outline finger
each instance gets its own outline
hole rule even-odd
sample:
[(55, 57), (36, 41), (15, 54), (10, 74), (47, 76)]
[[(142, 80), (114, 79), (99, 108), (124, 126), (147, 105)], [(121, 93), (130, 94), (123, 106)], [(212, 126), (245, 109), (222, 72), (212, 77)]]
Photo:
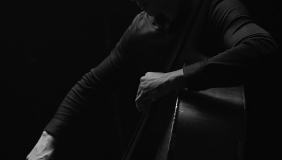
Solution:
[[(136, 98), (136, 106), (139, 111), (139, 112), (143, 110), (145, 112), (148, 108), (152, 106), (152, 105), (155, 100), (156, 99), (149, 98), (146, 96), (143, 95), (145, 94), (142, 94)], [(144, 97), (146, 98), (141, 98)]]
[(140, 95), (141, 91), (138, 87), (138, 90), (136, 96), (137, 97)]
[(139, 94), (135, 100), (136, 106), (136, 107), (140, 113), (143, 109), (142, 108), (142, 102), (141, 102), (139, 97), (140, 97), (141, 94)]
[(148, 96), (146, 96), (147, 94), (143, 92), (141, 92), (135, 100), (136, 104), (136, 106), (140, 113), (143, 109), (144, 112), (143, 103), (143, 101), (149, 98), (145, 98)]

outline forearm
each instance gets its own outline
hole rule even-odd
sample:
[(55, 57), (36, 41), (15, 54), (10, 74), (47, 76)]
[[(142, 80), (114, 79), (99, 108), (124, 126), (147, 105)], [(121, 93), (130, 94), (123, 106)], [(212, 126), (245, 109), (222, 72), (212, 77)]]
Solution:
[(252, 82), (252, 78), (264, 77), (269, 73), (276, 70), (275, 66), (278, 55), (279, 48), (276, 44), (271, 38), (267, 36), (258, 35), (251, 38), (245, 40), (240, 44), (232, 48), (210, 58), (193, 64), (189, 65), (183, 67), (185, 80), (188, 88), (195, 91), (204, 90), (209, 88), (220, 87), (230, 87), (238, 85), (243, 85)]
[[(75, 122), (79, 120), (81, 116), (85, 114), (85, 111), (89, 111), (89, 107), (94, 107), (102, 105), (105, 98), (110, 92), (114, 90), (120, 85), (126, 82), (126, 79), (130, 79), (135, 76), (135, 73), (130, 70), (134, 70), (133, 66), (127, 65), (127, 60), (122, 58), (125, 56), (119, 54), (119, 52), (113, 51), (108, 57), (95, 68), (91, 69), (91, 71), (83, 76), (81, 80), (73, 87), (63, 100), (54, 117), (50, 122), (44, 129), (57, 137), (61, 136), (70, 129), (71, 129)], [(130, 72), (132, 74), (127, 74)]]
[(96, 84), (91, 84), (88, 79), (89, 79), (89, 75), (87, 73), (69, 92), (61, 103), (53, 118), (45, 128), (44, 130), (45, 130), (54, 136), (58, 138), (65, 135), (66, 132), (70, 131), (71, 127), (72, 128), (75, 123), (74, 122), (80, 121), (82, 116), (86, 114), (85, 113), (87, 110), (88, 112), (90, 107), (96, 106), (100, 106), (101, 102), (106, 93), (106, 88), (101, 89), (94, 86), (99, 86), (97, 81)]
[(171, 83), (172, 83), (171, 87), (172, 86), (171, 90), (182, 89), (180, 88), (185, 88), (187, 87), (184, 75), (183, 69), (180, 69), (169, 73), (170, 75)]

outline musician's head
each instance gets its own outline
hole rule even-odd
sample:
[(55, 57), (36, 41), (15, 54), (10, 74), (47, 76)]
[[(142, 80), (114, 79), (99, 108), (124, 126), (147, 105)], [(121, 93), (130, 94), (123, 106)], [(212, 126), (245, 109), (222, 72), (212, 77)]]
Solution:
[(181, 0), (130, 0), (136, 2), (139, 7), (144, 11), (146, 11), (149, 15), (154, 16), (155, 16), (161, 13), (168, 14), (172, 14), (170, 13), (175, 12), (176, 9), (180, 3)]

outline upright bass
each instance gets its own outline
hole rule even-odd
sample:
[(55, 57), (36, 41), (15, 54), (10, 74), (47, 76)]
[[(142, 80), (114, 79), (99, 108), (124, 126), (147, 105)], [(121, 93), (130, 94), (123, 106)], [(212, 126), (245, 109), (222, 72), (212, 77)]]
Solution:
[[(123, 157), (123, 160), (181, 160), (185, 159), (198, 160), (208, 159), (227, 160), (242, 160), (244, 157), (245, 131), (245, 111), (244, 90), (243, 86), (226, 88), (212, 88), (207, 90), (196, 92), (191, 92), (185, 88), (174, 91), (158, 99), (154, 103), (144, 114)], [(191, 13), (188, 17), (181, 32), (180, 36), (170, 57), (163, 71), (168, 72), (181, 68), (183, 63), (190, 64), (203, 60), (207, 57), (197, 51), (196, 45), (201, 29), (203, 22), (206, 17), (207, 9), (209, 1), (202, 0), (198, 0), (194, 5)], [(188, 53), (190, 54), (182, 54), (182, 52)]]

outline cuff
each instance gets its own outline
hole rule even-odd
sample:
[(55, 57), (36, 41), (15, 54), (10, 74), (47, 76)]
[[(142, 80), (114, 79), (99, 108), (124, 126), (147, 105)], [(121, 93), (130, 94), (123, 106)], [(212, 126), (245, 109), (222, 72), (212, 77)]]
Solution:
[(70, 128), (70, 126), (64, 123), (53, 118), (44, 129), (44, 131), (49, 132), (47, 133), (53, 136), (57, 139), (61, 139), (65, 132), (67, 132)]
[(202, 72), (204, 66), (206, 62), (206, 60), (192, 64), (188, 65), (184, 65), (183, 68), (184, 77), (186, 82), (187, 87), (189, 91), (198, 91), (202, 90), (207, 89), (205, 84), (205, 77)]

